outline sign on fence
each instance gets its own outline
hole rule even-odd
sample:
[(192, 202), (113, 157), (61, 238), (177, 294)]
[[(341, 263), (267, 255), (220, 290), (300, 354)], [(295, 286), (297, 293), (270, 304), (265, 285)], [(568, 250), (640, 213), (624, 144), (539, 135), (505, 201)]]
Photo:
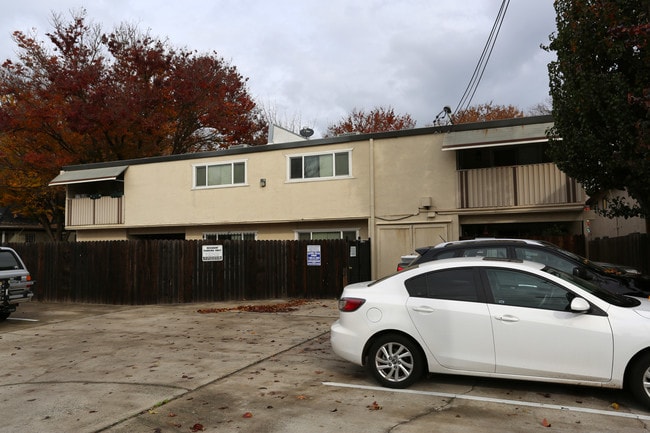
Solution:
[(321, 245), (307, 245), (307, 266), (321, 266)]
[(223, 261), (223, 245), (202, 245), (202, 261), (206, 262), (207, 261)]

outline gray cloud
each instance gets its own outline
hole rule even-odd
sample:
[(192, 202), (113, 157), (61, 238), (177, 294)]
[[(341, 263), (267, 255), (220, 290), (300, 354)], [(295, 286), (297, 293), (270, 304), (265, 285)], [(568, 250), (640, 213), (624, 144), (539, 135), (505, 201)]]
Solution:
[[(398, 113), (410, 113), (420, 127), (429, 124), (444, 105), (456, 106), (473, 72), (501, 4), (500, 0), (467, 0), (455, 2), (434, 2), (427, 0), (331, 0), (327, 2), (312, 0), (222, 0), (214, 1), (188, 0), (181, 2), (138, 0), (87, 1), (59, 0), (23, 0), (4, 5), (0, 21), (0, 59), (15, 58), (15, 46), (11, 38), (11, 31), (36, 28), (42, 39), (50, 29), (52, 11), (68, 15), (69, 11), (85, 6), (90, 19), (109, 30), (122, 22), (135, 23), (155, 36), (167, 37), (173, 45), (205, 52), (215, 51), (233, 64), (249, 81), (249, 89), (256, 98), (290, 117), (297, 116), (320, 132), (355, 108), (362, 109), (392, 105)], [(511, 2), (490, 61), (472, 103), (512, 104), (524, 110), (548, 100), (547, 64), (553, 57), (539, 48), (555, 29), (555, 14), (551, 1)]]

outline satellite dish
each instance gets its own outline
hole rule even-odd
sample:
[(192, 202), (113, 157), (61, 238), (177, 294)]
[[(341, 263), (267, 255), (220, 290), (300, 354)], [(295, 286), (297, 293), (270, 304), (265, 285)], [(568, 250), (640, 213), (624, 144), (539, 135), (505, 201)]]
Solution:
[(302, 137), (307, 138), (311, 137), (314, 133), (314, 130), (310, 128), (306, 127), (303, 127), (299, 132)]

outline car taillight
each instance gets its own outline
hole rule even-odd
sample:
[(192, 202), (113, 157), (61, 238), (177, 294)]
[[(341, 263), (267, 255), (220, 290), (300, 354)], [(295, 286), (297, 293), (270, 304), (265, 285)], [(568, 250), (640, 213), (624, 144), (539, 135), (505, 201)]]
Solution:
[(340, 298), (338, 305), (339, 310), (343, 312), (351, 312), (355, 311), (359, 308), (365, 303), (366, 299), (356, 298)]
[(403, 270), (404, 268), (403, 266), (399, 265), (397, 267), (397, 272), (399, 272)]

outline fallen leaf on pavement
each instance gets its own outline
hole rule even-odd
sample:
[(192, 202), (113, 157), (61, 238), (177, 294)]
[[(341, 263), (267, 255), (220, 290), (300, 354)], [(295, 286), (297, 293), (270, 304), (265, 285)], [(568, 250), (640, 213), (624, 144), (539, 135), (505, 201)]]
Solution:
[(237, 311), (254, 312), (269, 313), (288, 312), (295, 311), (297, 307), (308, 303), (312, 301), (302, 299), (294, 300), (285, 303), (261, 305), (245, 305), (229, 308), (209, 308), (196, 310), (197, 312), (202, 314), (211, 313), (217, 313), (229, 311)]
[(377, 410), (381, 410), (382, 408), (375, 400), (372, 404), (367, 406), (368, 409), (372, 411)]

